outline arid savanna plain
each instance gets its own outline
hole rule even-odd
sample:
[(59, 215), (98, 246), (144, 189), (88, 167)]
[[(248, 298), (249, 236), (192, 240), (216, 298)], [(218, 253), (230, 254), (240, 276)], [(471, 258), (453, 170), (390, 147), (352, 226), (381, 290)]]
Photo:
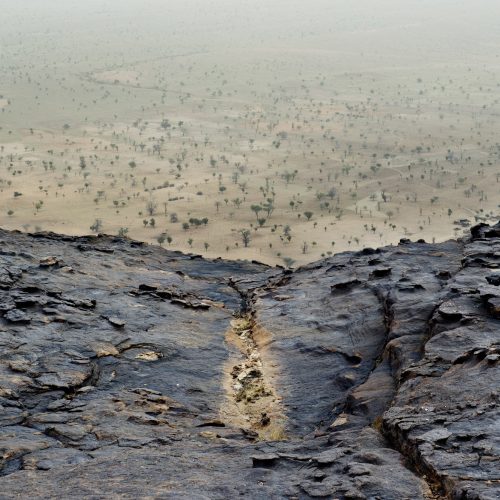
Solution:
[(415, 1), (300, 1), (158, 0), (96, 1), (26, 1), (0, 3), (0, 227), (28, 232), (49, 231), (70, 234), (108, 233), (210, 257), (253, 260), (293, 267), (339, 252), (396, 243), (402, 238), (440, 242), (461, 235), (470, 223), (498, 219), (500, 198), (500, 10), (499, 2)]

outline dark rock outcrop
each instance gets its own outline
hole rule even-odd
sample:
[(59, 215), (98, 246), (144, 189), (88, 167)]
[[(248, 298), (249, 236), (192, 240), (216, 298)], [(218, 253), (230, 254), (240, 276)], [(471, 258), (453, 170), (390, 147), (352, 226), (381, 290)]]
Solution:
[(415, 499), (424, 498), (491, 499), (500, 497), (499, 453), (500, 433), (499, 387), (500, 335), (500, 226), (474, 226), (470, 240), (437, 244), (402, 242), (399, 246), (341, 254), (291, 272), (254, 263), (208, 260), (113, 237), (77, 237), (0, 231), (0, 498), (141, 497), (182, 498), (276, 498)]

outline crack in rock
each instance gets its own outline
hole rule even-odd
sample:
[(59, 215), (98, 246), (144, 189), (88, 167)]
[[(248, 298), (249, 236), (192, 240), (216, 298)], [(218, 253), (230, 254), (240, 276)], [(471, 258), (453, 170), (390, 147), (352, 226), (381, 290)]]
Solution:
[(226, 363), (224, 384), (227, 396), (227, 402), (221, 409), (221, 414), (226, 424), (236, 426), (256, 434), (260, 440), (286, 440), (285, 427), (286, 419), (278, 396), (272, 385), (272, 378), (269, 367), (264, 364), (261, 355), (263, 340), (268, 334), (257, 326), (249, 313), (231, 321), (231, 326), (226, 335), (226, 341), (237, 353)]

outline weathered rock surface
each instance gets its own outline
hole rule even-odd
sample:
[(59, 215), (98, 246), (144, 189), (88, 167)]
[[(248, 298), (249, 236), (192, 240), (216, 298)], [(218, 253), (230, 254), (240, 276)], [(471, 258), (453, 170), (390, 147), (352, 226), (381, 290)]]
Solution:
[(492, 499), (500, 497), (500, 412), (499, 408), (500, 314), (500, 226), (471, 228), (471, 240), (433, 245), (403, 241), (399, 246), (338, 255), (292, 272), (255, 263), (206, 260), (114, 237), (73, 237), (50, 234), (31, 235), (0, 231), (0, 498), (145, 498), (263, 498), (414, 499), (427, 498)]

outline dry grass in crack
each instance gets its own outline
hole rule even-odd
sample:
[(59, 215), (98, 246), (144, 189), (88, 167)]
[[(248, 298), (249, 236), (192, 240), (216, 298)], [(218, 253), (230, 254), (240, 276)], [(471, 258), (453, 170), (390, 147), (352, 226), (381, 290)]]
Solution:
[(227, 363), (225, 387), (228, 396), (226, 405), (221, 411), (225, 420), (236, 426), (256, 432), (260, 439), (277, 440), (286, 439), (284, 428), (285, 420), (279, 399), (272, 385), (269, 371), (264, 365), (256, 336), (255, 324), (250, 316), (245, 316), (231, 321), (231, 327), (226, 336), (226, 342), (238, 349), (240, 355), (238, 360), (232, 359)]

